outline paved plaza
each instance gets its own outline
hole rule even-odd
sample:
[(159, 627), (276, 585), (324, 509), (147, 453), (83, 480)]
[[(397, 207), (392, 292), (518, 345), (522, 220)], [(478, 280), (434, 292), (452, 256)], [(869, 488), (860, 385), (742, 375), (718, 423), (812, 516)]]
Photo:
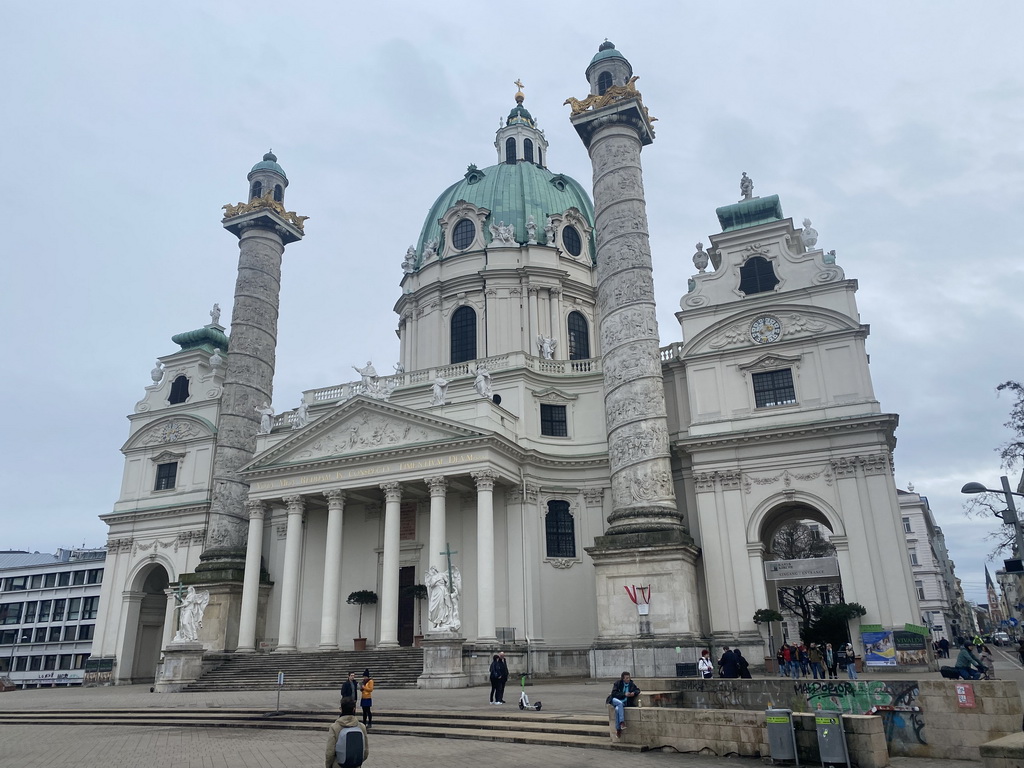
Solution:
[[(18, 725), (0, 726), (0, 768), (123, 768), (310, 768), (322, 766), (327, 732), (224, 728), (69, 725), (63, 727)], [(448, 768), (514, 768), (542, 765), (546, 768), (566, 768), (610, 761), (640, 766), (678, 766), (682, 768), (713, 768), (762, 765), (761, 760), (678, 754), (673, 752), (610, 753), (599, 750), (452, 739), (371, 734), (371, 756), (367, 764), (395, 768), (418, 768), (435, 763)], [(31, 690), (0, 694), (0, 710), (70, 709), (77, 710), (176, 708), (276, 708), (275, 692), (150, 694), (149, 686), (114, 687)], [(446, 691), (396, 690), (375, 692), (375, 711), (405, 710), (477, 711), (488, 715), (501, 710), (488, 704), (486, 687)], [(611, 681), (541, 682), (528, 688), (531, 699), (544, 701), (544, 713), (606, 714), (604, 700)], [(283, 691), (280, 709), (333, 711), (337, 704), (336, 691)], [(897, 768), (977, 768), (980, 763), (894, 757), (891, 764)], [(1024, 674), (1012, 656), (1000, 651), (996, 662), (1001, 678), (1021, 680)], [(509, 686), (505, 697), (513, 703), (518, 697), (518, 686)], [(917, 677), (938, 677), (936, 672)], [(519, 710), (510, 702), (506, 709)], [(867, 679), (883, 675), (863, 675)]]

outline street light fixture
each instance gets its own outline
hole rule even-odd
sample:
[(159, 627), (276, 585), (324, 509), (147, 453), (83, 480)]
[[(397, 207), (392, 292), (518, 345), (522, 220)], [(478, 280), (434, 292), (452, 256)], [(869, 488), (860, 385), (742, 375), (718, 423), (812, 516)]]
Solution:
[(1004, 497), (1007, 509), (1002, 512), (993, 513), (1002, 519), (1004, 523), (1013, 527), (1015, 540), (1016, 559), (1003, 561), (1008, 572), (1024, 573), (1024, 564), (1021, 559), (1024, 555), (1024, 538), (1013, 497), (1018, 496), (1024, 498), (1024, 494), (1012, 491), (1007, 476), (1001, 476), (1001, 490), (990, 489), (977, 482), (969, 482), (962, 487), (961, 492), (965, 494), (996, 493), (1001, 493)]

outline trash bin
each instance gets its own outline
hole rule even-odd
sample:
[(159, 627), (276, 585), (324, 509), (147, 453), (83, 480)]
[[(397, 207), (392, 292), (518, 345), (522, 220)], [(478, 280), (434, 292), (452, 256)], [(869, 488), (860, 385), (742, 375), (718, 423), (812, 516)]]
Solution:
[(792, 710), (781, 708), (768, 708), (766, 712), (766, 723), (770, 756), (774, 762), (782, 760), (789, 761), (795, 761), (799, 766), (794, 728), (792, 718)]
[(676, 677), (697, 677), (697, 663), (676, 663)]
[(815, 714), (815, 722), (820, 760), (823, 765), (850, 765), (842, 719), (842, 713), (838, 712), (818, 710)]

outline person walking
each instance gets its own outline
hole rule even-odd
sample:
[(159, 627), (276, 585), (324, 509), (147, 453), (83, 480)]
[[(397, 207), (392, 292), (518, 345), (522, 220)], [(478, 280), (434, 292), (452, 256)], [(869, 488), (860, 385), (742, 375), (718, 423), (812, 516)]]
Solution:
[(364, 670), (362, 682), (360, 688), (360, 704), (362, 711), (362, 722), (368, 730), (372, 725), (372, 696), (374, 688), (374, 683), (368, 668)]
[(498, 654), (494, 654), (489, 669), (489, 677), (491, 688), (489, 696), (489, 703), (493, 705), (500, 704), (500, 696), (497, 695), (501, 671), (499, 663), (499, 658)]
[(724, 646), (724, 651), (718, 662), (720, 678), (735, 678), (739, 677), (739, 671), (736, 657), (734, 652), (728, 646)]
[(624, 706), (636, 706), (636, 698), (640, 692), (639, 687), (632, 681), (629, 671), (625, 671), (620, 675), (620, 680), (616, 681), (606, 702), (615, 708), (616, 720), (616, 736), (621, 737), (622, 730), (626, 728), (624, 720)]
[(369, 744), (366, 729), (357, 719), (354, 714), (355, 710), (355, 700), (350, 697), (342, 698), (340, 710), (340, 717), (330, 726), (325, 757), (325, 768), (342, 768), (337, 759), (337, 742), (343, 729), (356, 727), (362, 731), (363, 751), (363, 763), (369, 755)]
[(828, 679), (837, 679), (837, 658), (831, 643), (826, 643), (823, 659), (828, 673)]
[(949, 651), (950, 645), (948, 639), (943, 636), (939, 641), (939, 647), (940, 653), (942, 658), (949, 658)]

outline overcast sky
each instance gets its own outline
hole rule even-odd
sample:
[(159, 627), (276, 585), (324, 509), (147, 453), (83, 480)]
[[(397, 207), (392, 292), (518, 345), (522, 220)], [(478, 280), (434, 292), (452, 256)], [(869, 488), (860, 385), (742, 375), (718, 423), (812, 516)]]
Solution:
[(658, 135), (643, 156), (662, 344), (680, 339), (674, 313), (692, 270), (693, 244), (718, 230), (715, 207), (737, 201), (740, 172), (750, 173), (758, 195), (779, 194), (787, 217), (812, 219), (822, 248), (835, 250), (848, 278), (856, 279), (877, 398), (885, 411), (900, 414), (895, 479), (929, 497), (969, 596), (984, 602), (983, 571), (992, 523), (964, 519), (959, 486), (972, 479), (997, 487), (1010, 398), (995, 396), (998, 382), (1023, 378), (1020, 353), (1024, 163), (1024, 4), (918, 2), (845, 4), (648, 2), (628, 9), (619, 2), (419, 3), (139, 3), (4, 3), (0, 53), (5, 79), (0, 137), (4, 227), (0, 396), (5, 404), (0, 490), (5, 515), (0, 547), (39, 550), (105, 543), (106, 527), (96, 516), (110, 511), (118, 495), (128, 415), (142, 396), (156, 357), (176, 350), (169, 336), (204, 326), (216, 301), (229, 322), (238, 245), (221, 227), (222, 205), (245, 199), (247, 171), (271, 146), (289, 175), (288, 208), (309, 217), (306, 239), (285, 251), (274, 404), (279, 412), (297, 406), (301, 390), (352, 380), (351, 366), (371, 359), (383, 371), (399, 358), (395, 313), (402, 259), (436, 196), (474, 164), (495, 164), (494, 131), (513, 105), (514, 79), (525, 82), (526, 104), (550, 140), (549, 167), (590, 185), (590, 160), (568, 121), (567, 96), (586, 96), (585, 68), (606, 36), (631, 61)]

